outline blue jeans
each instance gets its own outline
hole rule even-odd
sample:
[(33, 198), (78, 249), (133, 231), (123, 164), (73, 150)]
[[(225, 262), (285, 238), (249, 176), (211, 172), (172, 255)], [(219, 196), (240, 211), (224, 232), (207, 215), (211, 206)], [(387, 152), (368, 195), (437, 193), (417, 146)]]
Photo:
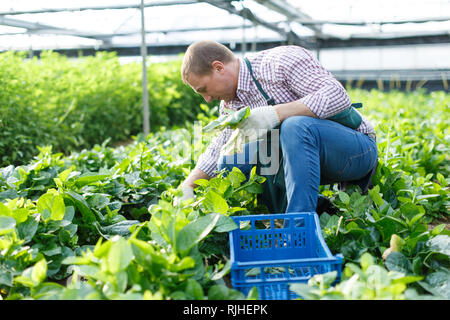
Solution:
[[(279, 135), (280, 148), (282, 153), (287, 203), (286, 212), (314, 212), (316, 208), (320, 184), (329, 184), (340, 182), (358, 180), (368, 174), (375, 165), (378, 155), (376, 142), (364, 134), (333, 121), (303, 116), (292, 116), (282, 122)], [(218, 170), (225, 168), (231, 171), (233, 167), (238, 167), (248, 178), (251, 168), (255, 165), (256, 141), (245, 145), (243, 153), (222, 157), (218, 163)]]

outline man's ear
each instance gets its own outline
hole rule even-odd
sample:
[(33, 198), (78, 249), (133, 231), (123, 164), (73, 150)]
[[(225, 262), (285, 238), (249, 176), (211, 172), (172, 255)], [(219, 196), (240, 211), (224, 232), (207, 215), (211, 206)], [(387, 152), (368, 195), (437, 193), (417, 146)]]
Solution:
[(211, 63), (212, 69), (213, 72), (218, 71), (220, 73), (224, 71), (225, 66), (223, 62), (216, 60)]

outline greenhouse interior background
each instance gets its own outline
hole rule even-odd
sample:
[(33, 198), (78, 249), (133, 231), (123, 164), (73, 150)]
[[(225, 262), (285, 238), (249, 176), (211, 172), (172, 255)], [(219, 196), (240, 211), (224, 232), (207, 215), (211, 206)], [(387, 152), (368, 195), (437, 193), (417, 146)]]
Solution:
[[(0, 300), (189, 300), (175, 305), (145, 305), (144, 313), (159, 307), (167, 318), (191, 318), (199, 300), (369, 300), (450, 300), (450, 112), (450, 0), (58, 0), (0, 0)], [(191, 43), (199, 40), (214, 40), (231, 49), (239, 58), (286, 44), (306, 47), (338, 81), (321, 71), (317, 77), (280, 86), (286, 92), (294, 91), (297, 100), (279, 104), (289, 115), (299, 115), (316, 101), (322, 120), (300, 117), (287, 122), (302, 128), (300, 121), (314, 121), (318, 129), (286, 131), (282, 145), (292, 151), (290, 161), (281, 162), (292, 179), (262, 174), (260, 162), (246, 176), (236, 165), (228, 175), (225, 170), (212, 177), (195, 169), (201, 155), (210, 152), (210, 170), (215, 170), (215, 158), (225, 153), (207, 149), (219, 130), (233, 128), (232, 142), (243, 142), (247, 123), (282, 123), (282, 118), (262, 93), (258, 104), (229, 114), (181, 80), (182, 55)], [(294, 212), (269, 207), (287, 203), (285, 181), (294, 190), (292, 198), (309, 193), (309, 212), (295, 212), (296, 216), (270, 214)], [(319, 146), (334, 165), (343, 160), (338, 182), (318, 183)], [(317, 304), (271, 304), (270, 315), (309, 311), (318, 312)], [(339, 127), (334, 113), (357, 115), (354, 106), (365, 116)], [(340, 176), (370, 154), (372, 163), (351, 176)], [(92, 308), (88, 312), (121, 309), (129, 314), (132, 309), (110, 303), (107, 308)], [(36, 315), (39, 305), (48, 316), (48, 304), (33, 304), (32, 308), (20, 308)], [(319, 312), (328, 311), (333, 317), (343, 309), (322, 304)], [(316, 180), (291, 176), (306, 168)], [(229, 64), (228, 75), (237, 75), (238, 64)], [(415, 311), (411, 304), (387, 311)], [(191, 177), (206, 177), (186, 184)], [(252, 307), (253, 301), (235, 305)], [(9, 304), (1, 302), (2, 315)], [(321, 148), (326, 139), (331, 147)], [(10, 304), (13, 313), (19, 305)]]

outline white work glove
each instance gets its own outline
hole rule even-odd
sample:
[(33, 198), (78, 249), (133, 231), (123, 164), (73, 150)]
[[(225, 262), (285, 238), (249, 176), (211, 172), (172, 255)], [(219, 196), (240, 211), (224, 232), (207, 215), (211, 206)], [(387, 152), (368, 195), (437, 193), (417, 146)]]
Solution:
[(189, 199), (193, 199), (194, 197), (194, 188), (187, 186), (183, 186), (182, 189), (183, 194), (181, 198), (181, 201), (184, 201)]
[(238, 125), (228, 140), (228, 141), (221, 149), (220, 156), (226, 156), (242, 152), (242, 148), (244, 144), (258, 140), (266, 134), (268, 130), (270, 130), (280, 124), (279, 116), (273, 106), (266, 106), (262, 107), (259, 107), (252, 110), (249, 116)]
[(268, 130), (272, 129), (281, 123), (279, 117), (273, 106), (265, 106), (253, 109), (247, 119), (243, 120), (236, 128), (227, 142), (221, 149), (220, 155), (225, 156), (231, 155), (242, 152), (242, 148), (245, 143), (256, 141), (266, 134)]
[(273, 106), (267, 106), (263, 107), (259, 107), (251, 110), (250, 116), (246, 119), (236, 127), (242, 130), (244, 134), (252, 133), (250, 132), (254, 130), (258, 137), (264, 134), (264, 133), (280, 124), (280, 120), (278, 115), (276, 111)]
[(174, 199), (174, 205), (177, 206), (183, 202), (184, 201), (195, 198), (194, 197), (194, 188), (186, 186), (183, 186), (182, 188), (181, 186), (182, 194), (181, 196), (176, 196)]

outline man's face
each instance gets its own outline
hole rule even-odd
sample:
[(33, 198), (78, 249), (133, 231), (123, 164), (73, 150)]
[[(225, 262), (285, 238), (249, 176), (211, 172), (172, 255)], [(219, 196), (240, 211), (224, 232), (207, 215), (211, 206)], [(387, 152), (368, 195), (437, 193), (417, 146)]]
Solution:
[(236, 92), (236, 87), (233, 82), (227, 69), (227, 66), (221, 63), (217, 64), (213, 64), (213, 66), (210, 74), (204, 75), (199, 75), (193, 74), (189, 75), (188, 80), (189, 85), (193, 88), (193, 90), (202, 95), (206, 102), (208, 103), (213, 100), (223, 100), (227, 102), (233, 100), (235, 96)]

